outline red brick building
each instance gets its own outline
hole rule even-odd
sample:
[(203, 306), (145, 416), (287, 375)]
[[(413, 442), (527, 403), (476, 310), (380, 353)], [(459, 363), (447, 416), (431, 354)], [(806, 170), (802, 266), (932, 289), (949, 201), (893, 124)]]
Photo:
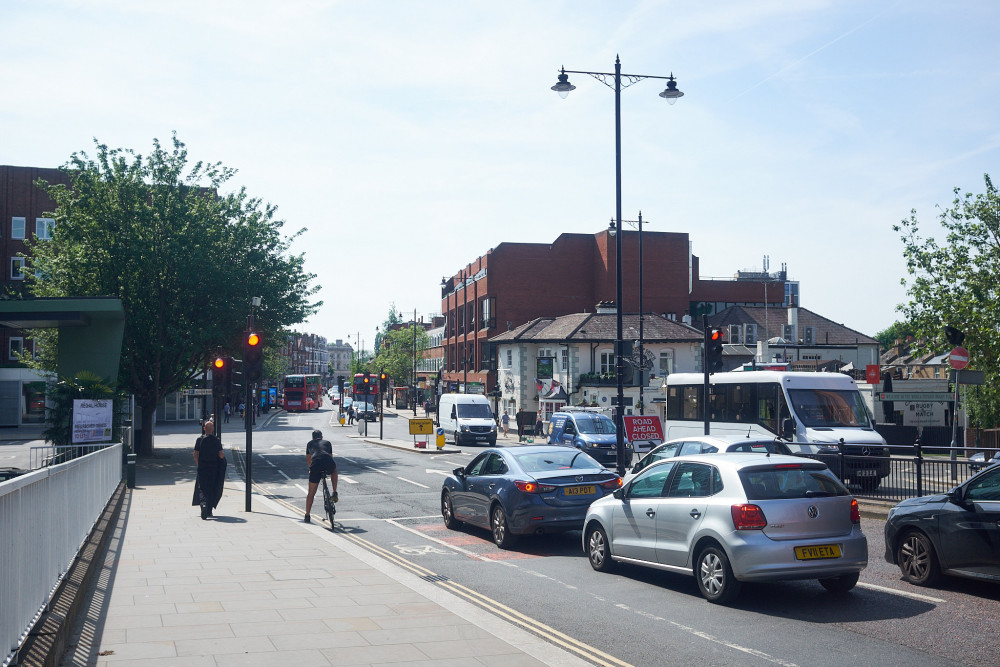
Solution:
[[(468, 393), (491, 391), (496, 383), (495, 347), (487, 339), (536, 318), (594, 312), (597, 302), (616, 300), (616, 239), (606, 230), (593, 234), (562, 234), (550, 244), (505, 242), (461, 268), (456, 274), (443, 280), (441, 310), (446, 316), (442, 391), (451, 391), (468, 382)], [(700, 313), (704, 305), (709, 315), (731, 305), (763, 305), (766, 295), (763, 281), (700, 279), (697, 257), (691, 254), (691, 245), (687, 233), (643, 231), (643, 311), (679, 321), (691, 313)], [(623, 313), (639, 313), (638, 231), (622, 231)], [(769, 304), (780, 307), (784, 301), (784, 281), (771, 281), (766, 293)]]

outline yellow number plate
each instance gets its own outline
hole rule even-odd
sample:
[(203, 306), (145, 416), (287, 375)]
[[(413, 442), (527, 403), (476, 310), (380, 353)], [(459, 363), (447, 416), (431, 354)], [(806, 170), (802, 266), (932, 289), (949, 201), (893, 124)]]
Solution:
[(564, 490), (564, 495), (568, 496), (579, 495), (592, 495), (596, 493), (596, 487), (592, 485), (583, 486), (567, 487)]
[(842, 555), (840, 547), (836, 543), (831, 545), (823, 545), (804, 547), (795, 547), (794, 551), (797, 559), (802, 560), (840, 558)]

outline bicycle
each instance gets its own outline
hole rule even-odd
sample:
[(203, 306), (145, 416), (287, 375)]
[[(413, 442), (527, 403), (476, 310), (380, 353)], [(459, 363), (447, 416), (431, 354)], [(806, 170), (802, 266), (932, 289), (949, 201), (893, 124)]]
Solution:
[(327, 483), (327, 475), (323, 475), (321, 479), (323, 492), (323, 496), (324, 510), (330, 523), (331, 531), (335, 530), (335, 525), (334, 520), (336, 512), (336, 502), (333, 498), (329, 490)]

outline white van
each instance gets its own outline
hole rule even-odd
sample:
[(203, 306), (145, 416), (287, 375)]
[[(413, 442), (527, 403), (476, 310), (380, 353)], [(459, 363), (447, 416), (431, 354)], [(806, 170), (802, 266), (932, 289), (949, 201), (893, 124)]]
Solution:
[(456, 445), (477, 444), (495, 446), (497, 437), (497, 425), (488, 400), (485, 396), (474, 394), (460, 394), (450, 393), (441, 395), (439, 405), (439, 426), (444, 429), (446, 439), (452, 439)]

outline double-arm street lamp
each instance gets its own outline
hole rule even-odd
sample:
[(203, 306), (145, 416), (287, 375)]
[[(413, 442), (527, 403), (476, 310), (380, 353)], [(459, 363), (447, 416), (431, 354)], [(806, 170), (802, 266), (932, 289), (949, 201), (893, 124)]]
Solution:
[(616, 215), (613, 230), (616, 240), (616, 300), (617, 326), (615, 347), (617, 394), (617, 405), (615, 411), (617, 457), (617, 474), (624, 476), (625, 470), (624, 426), (623, 349), (622, 245), (621, 133), (621, 113), (620, 108), (621, 90), (647, 78), (667, 80), (666, 88), (658, 94), (672, 104), (685, 94), (679, 90), (672, 74), (667, 77), (648, 75), (624, 74), (621, 71), (620, 59), (616, 56), (614, 73), (566, 70), (561, 68), (557, 84), (550, 88), (564, 98), (576, 87), (568, 81), (568, 74), (585, 74), (593, 77), (613, 90), (615, 95), (616, 173)]

